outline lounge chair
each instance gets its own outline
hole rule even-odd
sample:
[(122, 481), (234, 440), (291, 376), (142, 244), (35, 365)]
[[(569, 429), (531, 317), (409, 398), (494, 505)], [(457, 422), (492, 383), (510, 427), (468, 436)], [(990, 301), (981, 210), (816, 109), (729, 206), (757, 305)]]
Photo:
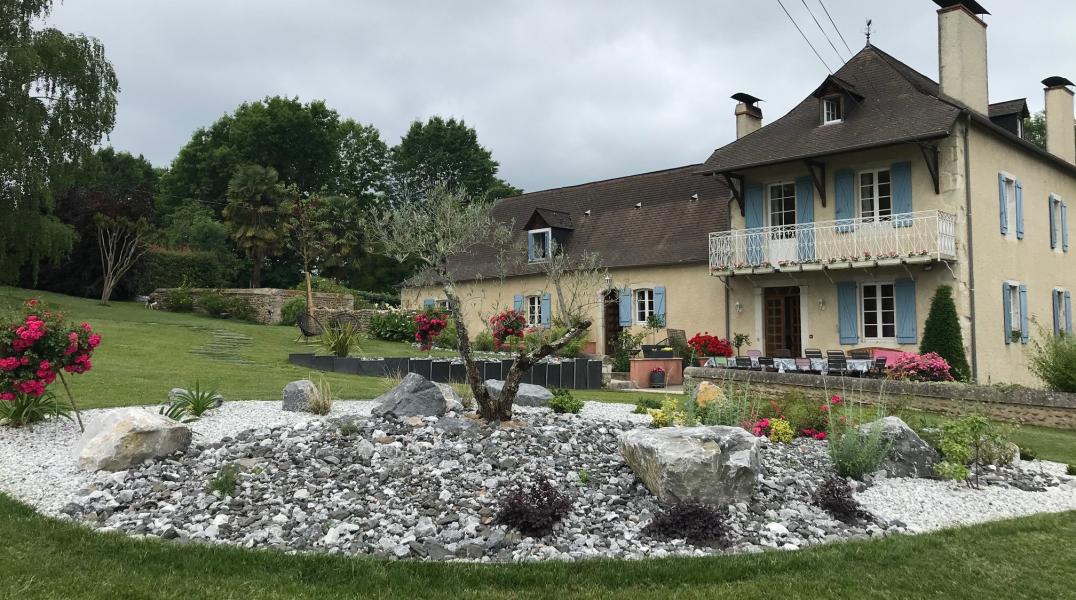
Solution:
[(871, 355), (870, 350), (864, 349), (854, 349), (849, 352), (849, 357), (853, 359), (870, 359)]
[(821, 350), (816, 348), (808, 348), (804, 350), (804, 356), (809, 359), (823, 359), (824, 356)]
[(840, 356), (830, 355), (827, 360), (827, 370), (829, 375), (846, 375), (848, 372), (847, 360), (842, 353)]
[(758, 365), (757, 369), (761, 371), (776, 371), (774, 359), (770, 357), (758, 357)]
[(735, 364), (734, 368), (739, 369), (745, 369), (749, 370), (754, 366), (750, 358), (745, 356), (739, 356), (735, 358)]
[(812, 366), (811, 359), (803, 357), (793, 359), (795, 360), (796, 370), (802, 372), (807, 372), (809, 373), (814, 371)]
[(870, 375), (876, 378), (881, 378), (885, 376), (887, 365), (887, 357), (875, 357), (873, 365), (869, 371)]

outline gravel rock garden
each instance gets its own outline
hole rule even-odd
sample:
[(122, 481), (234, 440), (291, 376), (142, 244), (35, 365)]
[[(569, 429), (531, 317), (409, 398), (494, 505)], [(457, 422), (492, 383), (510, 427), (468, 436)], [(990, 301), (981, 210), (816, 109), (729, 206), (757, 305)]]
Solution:
[[(190, 425), (193, 442), (176, 450), (154, 445), (160, 454), (117, 471), (80, 470), (74, 454), (86, 451), (75, 427), (59, 420), (0, 435), (0, 489), (55, 515), (101, 529), (181, 541), (416, 560), (517, 561), (684, 556), (797, 549), (817, 544), (909, 533), (1040, 512), (1076, 509), (1076, 482), (1059, 464), (1016, 460), (1012, 466), (984, 468), (977, 489), (949, 481), (904, 476), (923, 458), (898, 439), (882, 469), (857, 481), (834, 477), (828, 440), (803, 437), (777, 442), (739, 428), (715, 426), (649, 428), (652, 416), (632, 413), (635, 406), (587, 402), (578, 414), (558, 414), (545, 407), (517, 407), (515, 420), (490, 427), (465, 410), (452, 390), (413, 375), (376, 402), (336, 402), (330, 415), (316, 417), (286, 398), (287, 411), (279, 402), (227, 402)], [(157, 412), (126, 408), (119, 411), (87, 411), (89, 429), (115, 427), (126, 411)], [(524, 392), (541, 400), (541, 392), (528, 388)]]

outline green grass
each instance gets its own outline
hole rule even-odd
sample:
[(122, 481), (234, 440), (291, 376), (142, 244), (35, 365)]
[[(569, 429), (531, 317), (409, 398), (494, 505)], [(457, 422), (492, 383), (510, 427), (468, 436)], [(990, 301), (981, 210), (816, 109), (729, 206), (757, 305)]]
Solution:
[(706, 558), (637, 561), (490, 565), (404, 562), (390, 563), (370, 559), (307, 555), (290, 556), (274, 552), (130, 539), (117, 534), (103, 534), (40, 516), (29, 508), (0, 495), (0, 563), (5, 566), (0, 583), (0, 598), (36, 599), (41, 598), (275, 599), (308, 598), (322, 600), (364, 597), (383, 598), (717, 598), (848, 598), (863, 599), (902, 598), (1071, 598), (1076, 596), (1076, 557), (1064, 550), (1076, 535), (1076, 513), (1039, 516), (947, 531), (928, 535), (836, 544), (802, 551)]
[[(316, 351), (310, 345), (295, 341), (298, 332), (295, 327), (258, 325), (197, 315), (148, 310), (138, 303), (117, 302), (105, 307), (94, 300), (0, 286), (0, 312), (16, 308), (28, 298), (35, 297), (64, 312), (70, 320), (90, 322), (103, 339), (93, 358), (93, 369), (86, 374), (67, 377), (81, 408), (120, 406), (162, 403), (170, 388), (192, 386), (197, 382), (205, 389), (215, 389), (231, 400), (278, 398), (287, 382), (311, 376), (309, 370), (286, 363), (288, 353)], [(341, 399), (372, 398), (388, 389), (390, 384), (385, 379), (314, 373), (314, 379), (323, 374)], [(360, 354), (374, 356), (407, 356), (420, 354), (412, 345), (365, 339)]]

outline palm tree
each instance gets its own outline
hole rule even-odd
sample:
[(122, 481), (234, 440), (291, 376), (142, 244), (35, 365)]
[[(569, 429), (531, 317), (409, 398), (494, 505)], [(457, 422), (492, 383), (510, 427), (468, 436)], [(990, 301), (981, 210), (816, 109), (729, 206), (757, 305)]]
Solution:
[(253, 262), (250, 283), (251, 287), (260, 287), (262, 266), (266, 258), (280, 254), (284, 245), (284, 227), (294, 190), (282, 184), (275, 169), (256, 165), (246, 165), (238, 168), (228, 184), (227, 203), (222, 212), (225, 222), (229, 225), (231, 236)]

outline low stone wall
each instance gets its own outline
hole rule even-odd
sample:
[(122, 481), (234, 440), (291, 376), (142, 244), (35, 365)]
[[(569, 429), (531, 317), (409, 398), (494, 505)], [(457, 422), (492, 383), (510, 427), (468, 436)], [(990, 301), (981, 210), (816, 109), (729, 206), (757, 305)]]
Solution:
[[(194, 295), (213, 293), (243, 298), (253, 307), (256, 321), (263, 324), (279, 324), (281, 320), (281, 308), (286, 301), (295, 297), (305, 297), (305, 291), (270, 288), (231, 288), (225, 289), (193, 288), (189, 291)], [(314, 292), (313, 297), (315, 306), (314, 313), (315, 317), (321, 319), (320, 313), (328, 314), (333, 311), (350, 310), (354, 304), (354, 297), (348, 294)], [(170, 290), (162, 288), (154, 291), (150, 296), (151, 303)]]
[(1076, 430), (1076, 394), (1053, 392), (1016, 386), (992, 386), (896, 381), (892, 380), (790, 373), (776, 373), (714, 368), (691, 367), (685, 370), (685, 389), (691, 389), (702, 380), (749, 385), (750, 390), (765, 399), (777, 399), (791, 391), (800, 391), (820, 402), (835, 393), (852, 402), (872, 404), (880, 403), (955, 416), (977, 411), (999, 421)]
[(330, 318), (342, 313), (346, 313), (354, 318), (357, 322), (359, 328), (363, 331), (368, 331), (371, 320), (375, 315), (397, 312), (413, 317), (418, 312), (413, 310), (362, 309), (353, 310), (325, 309), (317, 309), (314, 316), (323, 323), (327, 323)]

